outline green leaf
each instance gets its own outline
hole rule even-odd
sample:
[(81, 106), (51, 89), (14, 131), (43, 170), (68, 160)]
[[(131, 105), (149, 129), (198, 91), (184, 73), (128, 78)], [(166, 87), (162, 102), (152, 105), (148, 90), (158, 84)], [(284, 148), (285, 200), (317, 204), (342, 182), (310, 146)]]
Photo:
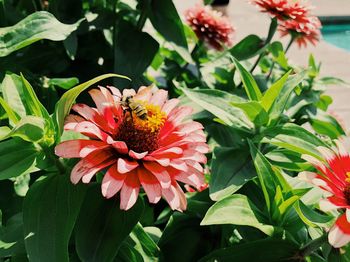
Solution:
[[(114, 51), (114, 72), (118, 72), (116, 73), (127, 76), (132, 79), (134, 85), (139, 86), (140, 79), (145, 71), (152, 62), (159, 49), (159, 43), (147, 33), (141, 31), (136, 28), (130, 23), (123, 20), (118, 24), (118, 31), (116, 35)], [(126, 86), (125, 82), (118, 83), (117, 81), (118, 86), (122, 87)]]
[(225, 224), (242, 225), (254, 227), (260, 230), (268, 235), (272, 235), (274, 231), (273, 226), (264, 224), (260, 222), (261, 219), (257, 213), (259, 213), (259, 211), (249, 200), (246, 195), (235, 194), (219, 201), (210, 207), (200, 225), (216, 225)]
[(30, 261), (69, 261), (68, 246), (71, 235), (82, 203), (86, 192), (86, 186), (82, 185), (73, 185), (70, 181), (69, 176), (65, 174), (57, 174), (45, 178), (35, 182), (30, 188), (25, 198), (23, 206), (23, 215), (25, 239), (26, 250)]
[(262, 95), (260, 90), (252, 75), (241, 65), (237, 59), (233, 58), (233, 61), (241, 77), (242, 82), (246, 92), (250, 100), (259, 101), (261, 100)]
[(44, 106), (42, 105), (34, 91), (33, 87), (30, 84), (24, 77), (21, 73), (22, 87), (18, 87), (16, 88), (21, 88), (23, 93), (25, 106), (28, 108), (27, 113), (29, 115), (39, 116), (45, 118), (43, 119), (51, 120), (51, 119), (48, 112)]
[(187, 42), (183, 24), (178, 14), (174, 4), (172, 0), (151, 0), (149, 11), (150, 19), (152, 24), (157, 31), (168, 41), (173, 44), (174, 49), (189, 63), (194, 63), (188, 50)]
[(333, 77), (323, 77), (319, 79), (318, 82), (319, 83), (322, 85), (350, 85), (350, 83), (346, 82), (343, 80), (339, 78)]
[(310, 123), (312, 127), (318, 134), (325, 135), (331, 138), (332, 139), (336, 139), (341, 136), (346, 134), (344, 130), (337, 120), (332, 116), (323, 111), (319, 110), (317, 110), (316, 114), (309, 112), (310, 122)]
[(325, 215), (315, 211), (309, 207), (305, 205), (302, 201), (297, 201), (294, 206), (296, 211), (303, 222), (308, 225), (312, 227), (323, 226), (325, 226), (334, 219), (332, 216)]
[(275, 61), (280, 65), (283, 69), (288, 70), (289, 66), (288, 64), (288, 60), (285, 55), (284, 49), (282, 43), (278, 41), (277, 41), (270, 44), (269, 49), (270, 50), (274, 60)]
[(291, 70), (285, 74), (277, 81), (267, 89), (267, 90), (264, 94), (261, 100), (261, 104), (266, 111), (269, 111), (272, 106), (279, 95), (281, 91), (291, 72)]
[(17, 138), (10, 139), (0, 142), (0, 180), (6, 179), (18, 176), (29, 173), (35, 170), (36, 158), (39, 157), (39, 153), (32, 143), (26, 142), (21, 139)]
[(271, 165), (261, 152), (260, 152), (250, 140), (248, 140), (249, 145), (251, 154), (257, 173), (263, 192), (266, 204), (269, 211), (271, 211), (271, 201), (275, 195), (276, 193), (276, 187), (279, 183), (276, 183), (275, 175)]
[(71, 33), (77, 29), (82, 20), (70, 25), (64, 24), (59, 22), (53, 15), (49, 13), (44, 11), (39, 11), (41, 12), (36, 12), (28, 16), (13, 26), (8, 27), (0, 28), (0, 57), (4, 57), (13, 52), (31, 44), (37, 41), (44, 39), (55, 41), (61, 41), (67, 38)]
[(247, 132), (254, 126), (247, 118), (241, 110), (234, 107), (229, 102), (243, 102), (245, 101), (241, 98), (223, 91), (207, 89), (201, 89), (197, 90), (181, 88), (186, 96), (194, 102), (220, 119), (226, 124), (233, 127)]
[(94, 184), (89, 190), (82, 206), (80, 214), (77, 221), (75, 239), (77, 253), (82, 261), (104, 261), (108, 262), (113, 260), (117, 254), (119, 247), (138, 222), (143, 212), (143, 203), (140, 198), (133, 207), (127, 211), (120, 210), (119, 205), (119, 200), (114, 199), (106, 200), (101, 194), (100, 184)]
[(112, 77), (117, 77), (125, 79), (130, 80), (128, 77), (116, 74), (105, 74), (94, 78), (75, 87), (65, 92), (56, 105), (55, 110), (53, 117), (57, 126), (56, 139), (56, 141), (58, 141), (61, 135), (63, 130), (63, 126), (65, 117), (69, 114), (70, 111), (72, 106), (79, 94), (91, 86), (104, 79)]
[(229, 50), (232, 56), (236, 58), (238, 60), (245, 60), (251, 58), (260, 53), (264, 42), (261, 38), (256, 35), (249, 35), (246, 37)]
[(286, 240), (278, 239), (268, 238), (261, 240), (253, 241), (246, 243), (226, 248), (219, 249), (212, 252), (208, 255), (200, 260), (200, 262), (212, 261), (229, 262), (235, 261), (240, 262), (250, 261), (259, 262), (280, 262), (282, 261), (295, 262), (299, 261), (299, 258), (296, 258), (296, 254), (298, 253), (299, 249), (295, 244)]
[[(280, 90), (277, 96), (275, 97), (273, 105), (270, 108), (269, 112), (270, 118), (270, 122), (274, 124), (281, 116), (284, 110), (287, 103), (289, 97), (291, 93), (300, 82), (304, 79), (306, 75), (306, 71), (304, 71), (300, 73), (292, 76), (288, 78), (288, 79)], [(274, 88), (278, 89), (278, 86)], [(281, 79), (280, 81), (285, 81)]]
[(23, 235), (23, 226), (22, 213), (17, 214), (8, 219), (5, 226), (1, 226), (1, 210), (0, 213), (0, 258), (8, 257), (13, 256), (20, 254), (25, 254), (25, 251)]
[(298, 172), (306, 170), (310, 165), (303, 160), (301, 159), (301, 155), (292, 151), (284, 149), (275, 149), (265, 154), (265, 155), (273, 165), (278, 166), (284, 169), (294, 171), (298, 171)]
[(48, 79), (48, 84), (51, 85), (60, 87), (60, 88), (68, 90), (69, 89), (78, 84), (79, 82), (78, 78), (74, 77), (70, 77), (72, 78), (52, 78)]
[(269, 118), (268, 114), (260, 103), (255, 101), (249, 101), (251, 102), (237, 103), (231, 102), (231, 104), (243, 110), (250, 120), (254, 123), (259, 126), (266, 124), (268, 122)]
[(159, 261), (160, 250), (158, 246), (146, 232), (140, 223), (138, 223), (134, 228), (127, 239), (124, 242), (128, 243), (131, 247), (135, 248), (138, 252), (143, 258), (144, 261), (155, 261), (153, 262)]
[[(22, 81), (19, 75), (13, 74), (6, 74), (1, 85), (2, 94), (4, 99), (8, 106), (4, 106), (3, 102), (1, 103), (11, 121), (15, 123), (19, 121), (20, 117), (27, 115), (26, 111), (25, 102), (25, 98), (23, 92)], [(9, 108), (15, 112), (9, 114), (8, 109)], [(0, 103), (2, 99), (0, 98)]]
[(296, 152), (300, 154), (309, 154), (317, 158), (320, 158), (319, 152), (316, 147), (321, 146), (327, 146), (319, 138), (302, 127), (295, 124), (288, 123), (282, 126), (275, 127), (266, 129), (261, 135), (262, 140), (260, 141), (263, 143), (270, 143), (277, 146)]
[(16, 136), (21, 138), (26, 141), (31, 142), (37, 142), (43, 138), (44, 134), (45, 120), (39, 117), (31, 116), (24, 116), (17, 124), (9, 133), (4, 136), (0, 136), (0, 141), (12, 137)]
[(210, 193), (210, 198), (217, 201), (230, 195), (234, 193), (242, 187), (246, 183), (250, 180), (255, 177), (252, 167), (251, 161), (247, 151), (241, 148), (239, 149), (235, 149), (224, 147), (216, 147), (214, 151), (211, 168), (212, 169), (209, 189)]
[(19, 120), (20, 119), (18, 115), (14, 112), (9, 104), (0, 96), (0, 104), (5, 111), (9, 120), (13, 122), (13, 123), (17, 123)]

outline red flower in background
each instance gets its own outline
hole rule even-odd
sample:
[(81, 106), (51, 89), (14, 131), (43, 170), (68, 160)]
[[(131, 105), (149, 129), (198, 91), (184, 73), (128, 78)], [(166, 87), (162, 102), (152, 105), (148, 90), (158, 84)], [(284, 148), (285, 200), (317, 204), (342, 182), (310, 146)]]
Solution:
[(279, 31), (281, 32), (281, 36), (291, 35), (297, 43), (299, 47), (306, 47), (308, 42), (314, 45), (320, 40), (321, 34), (320, 29), (322, 26), (320, 21), (316, 16), (312, 16), (307, 18), (305, 22), (299, 22), (295, 20), (287, 20), (281, 23), (279, 27)]
[(328, 191), (331, 195), (325, 199), (320, 200), (320, 208), (325, 211), (328, 211), (338, 209), (344, 210), (344, 212), (336, 221), (332, 228), (330, 229), (328, 237), (329, 243), (336, 248), (342, 247), (343, 246), (350, 242), (350, 158), (349, 154), (344, 147), (339, 141), (336, 141), (337, 149), (333, 150), (323, 147), (319, 147), (319, 150), (327, 163), (326, 164), (311, 156), (307, 155), (303, 155), (303, 158), (313, 165), (318, 171), (317, 173), (305, 171), (300, 173), (299, 175), (302, 179), (314, 184), (324, 190)]
[(179, 99), (167, 99), (167, 90), (154, 90), (142, 86), (136, 95), (134, 90), (124, 90), (123, 95), (133, 96), (134, 100), (147, 110), (147, 119), (142, 119), (136, 115), (136, 109), (132, 114), (120, 105), (121, 93), (115, 87), (101, 88), (89, 92), (97, 108), (92, 108), (84, 104), (75, 104), (72, 109), (78, 114), (71, 114), (66, 119), (65, 130), (72, 130), (80, 133), (91, 139), (84, 139), (65, 141), (56, 147), (56, 154), (61, 157), (68, 158), (82, 158), (71, 171), (71, 181), (75, 184), (81, 181), (88, 184), (95, 174), (103, 169), (108, 168), (104, 176), (101, 187), (103, 195), (107, 198), (111, 198), (120, 191), (120, 208), (126, 210), (135, 205), (141, 185), (147, 195), (150, 203), (157, 203), (163, 196), (172, 209), (182, 210), (186, 209), (186, 197), (178, 182), (183, 182), (197, 189), (202, 189), (205, 184), (202, 164), (207, 162), (204, 154), (209, 152), (202, 124), (189, 120), (183, 120), (191, 114), (191, 108), (177, 106)]
[(285, 0), (253, 0), (252, 3), (259, 7), (262, 12), (265, 12), (281, 21), (288, 20), (292, 19), (298, 22), (305, 22), (305, 19), (308, 15), (309, 11), (309, 7), (303, 4), (299, 1)]
[(229, 20), (220, 13), (220, 12), (212, 10), (209, 6), (203, 6), (198, 4), (194, 7), (189, 9), (185, 12), (185, 17), (187, 22), (191, 27), (196, 34), (198, 38), (204, 41), (214, 48), (218, 50), (222, 50), (224, 45), (228, 47), (232, 46), (232, 41), (234, 29), (231, 25)]

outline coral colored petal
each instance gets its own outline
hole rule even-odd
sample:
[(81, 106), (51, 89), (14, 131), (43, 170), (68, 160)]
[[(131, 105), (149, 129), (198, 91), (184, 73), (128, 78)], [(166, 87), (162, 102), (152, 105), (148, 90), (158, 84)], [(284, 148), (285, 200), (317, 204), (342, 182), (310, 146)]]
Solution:
[(168, 203), (171, 209), (174, 210), (179, 210), (180, 208), (180, 200), (177, 192), (174, 186), (172, 185), (168, 188), (163, 188), (162, 190), (162, 194), (164, 198)]
[(179, 172), (175, 177), (176, 180), (190, 185), (194, 187), (198, 190), (199, 189), (205, 185), (205, 180), (204, 175), (199, 173), (200, 172), (190, 172), (192, 173)]
[(81, 123), (77, 124), (74, 131), (78, 132), (91, 138), (97, 139), (95, 138), (97, 138), (103, 141), (107, 141), (109, 135), (101, 130), (94, 124), (90, 122), (86, 121), (82, 122), (79, 122)]
[(161, 187), (158, 181), (153, 174), (148, 171), (147, 169), (143, 168), (138, 168), (137, 171), (138, 176), (141, 184), (147, 195), (149, 202), (154, 204), (158, 202), (161, 198), (162, 192)]
[(181, 101), (178, 99), (171, 99), (166, 102), (165, 103), (162, 108), (162, 111), (167, 115), (169, 115), (172, 111), (178, 104)]
[(161, 148), (151, 153), (150, 156), (152, 156), (156, 158), (177, 158), (181, 156), (183, 152), (183, 150), (179, 147), (174, 147), (166, 149)]
[(134, 172), (130, 172), (127, 176), (122, 187), (120, 195), (120, 209), (124, 210), (128, 210), (129, 209), (136, 203), (138, 196), (140, 188), (140, 183), (138, 179), (138, 177), (135, 171)]
[(71, 108), (78, 113), (87, 120), (90, 121), (95, 124), (100, 128), (103, 130), (108, 131), (106, 132), (110, 131), (110, 127), (108, 126), (107, 122), (102, 115), (99, 114), (98, 111), (84, 104), (76, 104)]
[(134, 89), (124, 89), (123, 92), (123, 96), (134, 96), (136, 93)]
[(118, 169), (117, 167), (118, 172), (122, 174), (130, 172), (139, 166), (139, 165), (136, 161), (130, 160), (132, 161), (123, 158), (119, 158), (117, 163)]
[(207, 159), (205, 155), (201, 153), (196, 151), (197, 150), (185, 150), (181, 159), (186, 160), (192, 160), (206, 165)]
[(123, 185), (126, 178), (126, 174), (120, 174), (117, 170), (117, 165), (113, 165), (113, 166), (109, 168), (104, 177), (101, 186), (102, 195), (107, 198), (111, 198), (112, 197), (119, 192)]
[(166, 90), (158, 89), (153, 95), (150, 100), (150, 103), (154, 105), (156, 105), (162, 107), (166, 101), (168, 96), (168, 92)]
[(176, 129), (177, 131), (184, 134), (188, 134), (195, 131), (200, 130), (204, 128), (202, 124), (198, 122), (192, 121), (179, 125)]
[(79, 161), (74, 167), (71, 173), (71, 180), (73, 184), (75, 184), (79, 182), (79, 180), (86, 176), (86, 179), (83, 180), (84, 183), (89, 182), (93, 175), (94, 175), (99, 171), (108, 166), (111, 165), (116, 162), (116, 160), (111, 152), (107, 150), (95, 150), (84, 158)]
[(183, 120), (183, 119), (191, 114), (193, 110), (191, 107), (184, 106), (182, 107), (176, 108), (168, 117), (168, 121), (173, 123), (176, 126), (180, 124)]
[(170, 159), (166, 158), (165, 159), (161, 159), (155, 158), (149, 155), (143, 158), (145, 159), (143, 160), (148, 161), (154, 161), (165, 167), (168, 166), (169, 166), (170, 162)]
[(149, 152), (138, 153), (132, 150), (129, 151), (129, 156), (133, 158), (138, 160), (144, 158), (148, 153)]
[(143, 164), (145, 168), (151, 172), (157, 179), (159, 182), (161, 186), (161, 187), (166, 188), (170, 187), (171, 183), (171, 178), (169, 174), (165, 168), (157, 163), (145, 161)]
[(113, 95), (118, 97), (121, 98), (121, 95), (122, 97), (120, 90), (113, 86), (106, 86), (112, 93)]
[(145, 86), (141, 86), (138, 91), (136, 95), (134, 97), (135, 100), (145, 101), (149, 101), (152, 96), (152, 90), (149, 88)]
[(187, 166), (186, 162), (180, 159), (173, 159), (172, 161), (171, 159), (170, 166), (176, 169), (184, 172), (188, 172), (189, 171), (189, 167)]
[(55, 147), (55, 154), (61, 157), (66, 158), (82, 158), (86, 156), (90, 153), (102, 147), (107, 147), (109, 146), (105, 143), (101, 141), (87, 140), (68, 140), (70, 141), (65, 141), (61, 143)]
[(64, 125), (64, 130), (74, 130), (77, 124), (84, 121), (86, 120), (82, 117), (77, 115), (73, 115), (71, 114), (66, 117)]
[(113, 143), (111, 145), (119, 152), (117, 153), (123, 154), (127, 154), (128, 152), (128, 148), (125, 142), (123, 141), (113, 141)]
[(347, 220), (346, 218), (346, 214), (344, 214), (339, 217), (334, 225), (331, 229), (328, 235), (328, 239), (330, 244), (335, 248), (339, 248), (345, 245), (350, 242), (350, 224)]
[(345, 208), (349, 207), (349, 206), (346, 200), (343, 195), (339, 196), (331, 196), (327, 198), (329, 202), (330, 202), (334, 205), (339, 207), (337, 208)]

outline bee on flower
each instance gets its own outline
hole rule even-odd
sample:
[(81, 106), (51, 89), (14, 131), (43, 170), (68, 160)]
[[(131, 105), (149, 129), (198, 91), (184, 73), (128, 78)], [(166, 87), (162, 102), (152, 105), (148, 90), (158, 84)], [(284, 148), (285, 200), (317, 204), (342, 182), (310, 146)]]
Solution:
[(350, 156), (342, 143), (338, 141), (335, 141), (336, 145), (335, 149), (331, 149), (324, 147), (319, 147), (318, 149), (324, 158), (323, 162), (312, 156), (304, 155), (302, 157), (316, 168), (317, 172), (304, 171), (299, 174), (300, 178), (313, 184), (330, 193), (330, 196), (320, 201), (320, 209), (326, 212), (337, 209), (342, 213), (337, 219), (335, 223), (330, 230), (328, 236), (329, 243), (335, 248), (339, 248), (350, 242)]
[(101, 188), (104, 197), (110, 198), (120, 192), (120, 208), (127, 211), (136, 203), (141, 186), (146, 194), (150, 203), (156, 203), (163, 197), (169, 204), (172, 209), (181, 211), (186, 209), (186, 197), (178, 181), (187, 184), (197, 189), (202, 189), (205, 184), (202, 164), (207, 162), (205, 155), (208, 151), (208, 147), (202, 125), (187, 118), (191, 113), (191, 108), (183, 106), (178, 106), (179, 99), (167, 99), (167, 91), (159, 89), (141, 87), (137, 93), (132, 89), (125, 89), (122, 94), (114, 87), (109, 86), (92, 89), (89, 93), (96, 105), (96, 109), (84, 104), (76, 104), (71, 108), (76, 114), (71, 114), (66, 118), (64, 129), (80, 133), (90, 138), (65, 141), (56, 146), (55, 151), (58, 156), (65, 158), (80, 158), (80, 161), (76, 164), (71, 172), (71, 182), (77, 184), (80, 180), (84, 183), (89, 183), (97, 172), (106, 170), (102, 181)]
[(196, 34), (199, 39), (205, 42), (210, 46), (217, 50), (222, 50), (226, 47), (232, 47), (233, 41), (232, 43), (234, 31), (235, 31), (230, 22), (228, 18), (224, 16), (220, 12), (213, 10), (208, 6), (198, 4), (192, 8), (188, 9), (185, 13), (185, 18), (187, 22)]

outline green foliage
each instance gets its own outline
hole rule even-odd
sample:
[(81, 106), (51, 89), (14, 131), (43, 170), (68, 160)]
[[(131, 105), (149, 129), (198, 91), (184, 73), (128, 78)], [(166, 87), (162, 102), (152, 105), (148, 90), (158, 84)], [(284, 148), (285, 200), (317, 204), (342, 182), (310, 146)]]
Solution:
[(75, 31), (81, 22), (81, 20), (73, 24), (69, 25), (61, 23), (50, 13), (43, 11), (39, 11), (41, 12), (36, 12), (30, 15), (15, 25), (8, 27), (0, 28), (0, 42), (2, 43), (0, 47), (0, 57), (6, 56), (13, 52), (29, 45), (37, 41), (44, 39), (55, 41), (60, 41), (64, 40), (74, 31)]
[(23, 216), (25, 243), (28, 256), (31, 261), (43, 261), (47, 260), (56, 261), (69, 261), (68, 244), (82, 203), (87, 189), (83, 185), (75, 186), (71, 184), (67, 175), (61, 174), (55, 174), (37, 181), (30, 189), (24, 200)]

